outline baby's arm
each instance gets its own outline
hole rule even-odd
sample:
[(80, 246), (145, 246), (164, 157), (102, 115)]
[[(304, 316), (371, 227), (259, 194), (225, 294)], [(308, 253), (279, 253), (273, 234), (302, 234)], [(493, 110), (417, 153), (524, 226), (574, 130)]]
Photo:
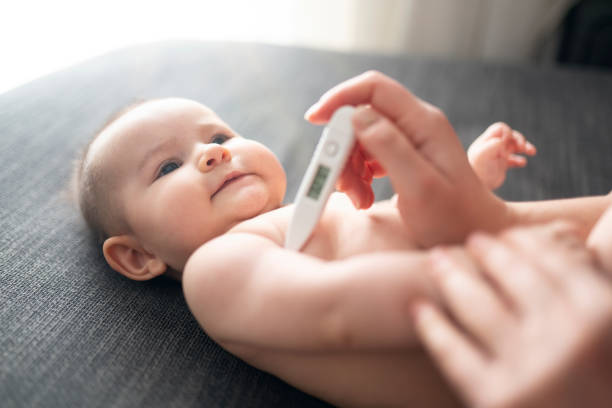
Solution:
[(502, 185), (505, 179), (508, 168), (517, 167), (524, 167), (527, 162), (526, 157), (519, 154), (532, 156), (536, 154), (536, 149), (531, 143), (527, 141), (523, 135), (506, 124), (501, 122), (497, 122), (488, 127), (469, 147), (467, 153), (468, 159), (473, 169), (485, 186), (491, 190), (496, 189)]
[(207, 333), (223, 346), (255, 349), (270, 348), (288, 350), (311, 351), (405, 348), (414, 344), (415, 338), (408, 314), (409, 303), (416, 295), (437, 298), (423, 269), (429, 266), (427, 256), (419, 252), (393, 252), (370, 254), (339, 261), (328, 262), (296, 252), (283, 249), (267, 239), (256, 235), (241, 233), (232, 233), (213, 240), (198, 249), (189, 260), (184, 271), (183, 286), (186, 299), (192, 312)]

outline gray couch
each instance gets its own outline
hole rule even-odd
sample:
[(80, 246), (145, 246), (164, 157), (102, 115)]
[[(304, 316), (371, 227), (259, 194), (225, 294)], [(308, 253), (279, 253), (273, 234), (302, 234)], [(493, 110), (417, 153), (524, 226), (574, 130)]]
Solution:
[[(247, 365), (220, 349), (200, 329), (186, 307), (179, 284), (164, 279), (143, 283), (130, 282), (110, 270), (65, 194), (73, 159), (93, 134), (115, 110), (137, 99), (170, 96), (193, 98), (207, 104), (243, 135), (265, 142), (281, 159), (288, 173), (288, 202), (292, 199), (321, 131), (301, 119), (305, 109), (332, 85), (368, 69), (377, 69), (395, 78), (423, 98), (444, 109), (466, 146), (492, 121), (504, 120), (525, 133), (540, 150), (526, 169), (514, 170), (499, 193), (508, 200), (528, 200), (604, 193), (610, 190), (612, 175), (612, 73), (603, 71), (516, 66), (338, 53), (260, 45), (188, 42), (167, 42), (120, 50), (46, 77), (0, 95), (0, 181), (0, 400), (3, 407), (319, 407), (327, 405), (274, 378)], [(384, 181), (375, 184), (378, 199), (391, 196), (389, 184)]]

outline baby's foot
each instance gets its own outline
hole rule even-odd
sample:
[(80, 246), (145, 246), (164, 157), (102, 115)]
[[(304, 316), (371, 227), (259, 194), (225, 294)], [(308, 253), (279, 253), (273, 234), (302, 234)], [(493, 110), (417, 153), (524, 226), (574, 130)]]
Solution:
[(518, 154), (532, 156), (536, 154), (536, 148), (519, 132), (502, 122), (497, 122), (488, 127), (482, 135), (481, 135), (472, 143), (467, 152), (468, 158), (474, 170), (481, 180), (489, 189), (493, 190), (501, 186), (505, 180), (507, 169), (514, 167), (524, 167), (527, 163), (527, 158)]

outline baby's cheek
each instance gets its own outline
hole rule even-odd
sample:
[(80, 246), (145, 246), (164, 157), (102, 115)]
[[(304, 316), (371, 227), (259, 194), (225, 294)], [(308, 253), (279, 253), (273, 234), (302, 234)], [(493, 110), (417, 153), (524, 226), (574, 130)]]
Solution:
[(247, 155), (241, 157), (242, 165), (249, 171), (253, 171), (261, 176), (265, 180), (272, 195), (280, 205), (284, 198), (286, 190), (286, 173), (277, 157), (268, 149), (264, 145), (257, 144), (255, 148), (253, 145)]
[(183, 240), (187, 238), (186, 235), (192, 235), (200, 221), (205, 211), (202, 207), (204, 203), (203, 197), (195, 197), (192, 193), (192, 189), (180, 185), (163, 192), (165, 193), (157, 197), (154, 201), (150, 203), (153, 213), (154, 223), (158, 225), (158, 229), (171, 239)]
[(168, 233), (173, 235), (178, 234), (182, 235), (196, 230), (201, 221), (202, 215), (204, 210), (200, 208), (193, 202), (175, 202), (164, 206), (158, 217), (159, 222), (167, 225)]
[(172, 207), (160, 212), (155, 221), (158, 226), (156, 234), (155, 240), (160, 251), (168, 261), (179, 265), (184, 264), (191, 253), (209, 239), (208, 235), (207, 226), (203, 224), (202, 215), (195, 208), (186, 206), (178, 207)]

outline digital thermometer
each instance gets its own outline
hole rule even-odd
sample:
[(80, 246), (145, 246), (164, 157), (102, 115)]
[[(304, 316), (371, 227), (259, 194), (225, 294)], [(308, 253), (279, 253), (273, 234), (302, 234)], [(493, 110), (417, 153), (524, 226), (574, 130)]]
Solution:
[(286, 234), (285, 249), (300, 250), (311, 234), (314, 229), (331, 194), (335, 189), (335, 184), (343, 169), (354, 145), (354, 136), (352, 124), (352, 115), (355, 108), (351, 106), (344, 106), (336, 110), (328, 124), (324, 129), (296, 195), (294, 212)]

